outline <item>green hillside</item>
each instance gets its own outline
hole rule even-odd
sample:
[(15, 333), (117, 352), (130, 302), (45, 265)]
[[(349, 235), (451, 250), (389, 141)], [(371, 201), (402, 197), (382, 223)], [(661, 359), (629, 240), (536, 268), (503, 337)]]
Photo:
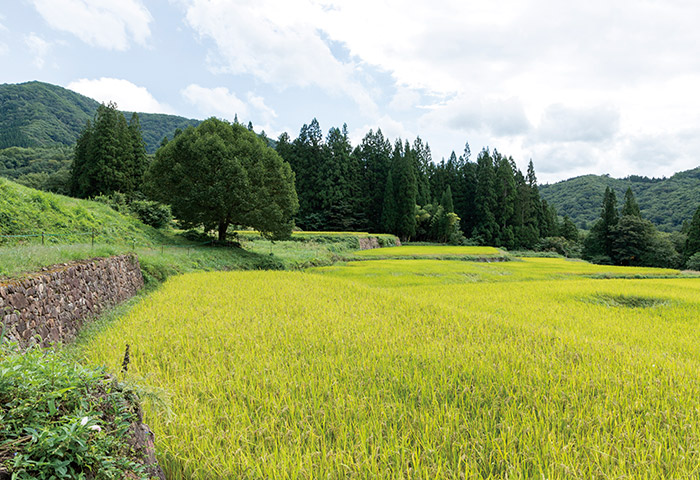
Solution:
[[(134, 217), (124, 215), (102, 203), (77, 199), (31, 189), (0, 177), (0, 235), (21, 235), (45, 232), (66, 235), (45, 240), (50, 243), (84, 242), (77, 233), (96, 231), (99, 243), (116, 244), (123, 244), (135, 242), (142, 245), (148, 245), (165, 241), (168, 237), (161, 232), (144, 224)], [(7, 243), (13, 239), (1, 238), (0, 242)]]
[(678, 231), (685, 220), (689, 221), (700, 204), (700, 167), (694, 169), (678, 173), (669, 178), (657, 179), (635, 176), (619, 179), (612, 178), (606, 175), (586, 175), (548, 185), (540, 185), (540, 193), (547, 202), (554, 206), (560, 215), (568, 215), (579, 227), (587, 229), (600, 217), (603, 195), (606, 187), (612, 188), (616, 193), (620, 206), (626, 190), (630, 187), (634, 193), (644, 217), (652, 222), (662, 231)]
[[(62, 87), (37, 81), (18, 84), (0, 84), (0, 150), (9, 147), (43, 147), (72, 146), (88, 120), (92, 119), (99, 103), (92, 99)], [(183, 129), (190, 125), (196, 125), (200, 121), (172, 115), (139, 113), (143, 135), (149, 153), (154, 153), (164, 136), (172, 137), (177, 128)], [(125, 112), (128, 120), (132, 112)]]

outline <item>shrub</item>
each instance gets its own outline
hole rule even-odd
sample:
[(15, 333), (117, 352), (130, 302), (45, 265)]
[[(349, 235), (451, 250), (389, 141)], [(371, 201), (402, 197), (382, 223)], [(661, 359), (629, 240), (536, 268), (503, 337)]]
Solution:
[(168, 226), (172, 220), (172, 215), (170, 206), (159, 203), (159, 202), (147, 200), (135, 200), (130, 204), (130, 208), (137, 217), (144, 223), (155, 228), (162, 228)]
[(686, 269), (691, 270), (700, 271), (700, 252), (696, 253), (690, 257), (686, 263)]
[(6, 346), (0, 350), (0, 404), (2, 408), (0, 427), (0, 470), (4, 469), (15, 479), (64, 479), (89, 478), (100, 479), (123, 478), (149, 478), (138, 459), (130, 458), (131, 453), (127, 443), (130, 426), (138, 417), (135, 397), (110, 378), (100, 369), (90, 369), (69, 363), (56, 352), (37, 349), (31, 349), (24, 354), (12, 351)]

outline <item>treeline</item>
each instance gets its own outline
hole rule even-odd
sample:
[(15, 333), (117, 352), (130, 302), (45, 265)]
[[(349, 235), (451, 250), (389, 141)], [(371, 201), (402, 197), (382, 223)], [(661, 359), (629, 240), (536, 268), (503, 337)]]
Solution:
[(600, 217), (591, 229), (583, 243), (583, 258), (595, 263), (634, 266), (650, 266), (659, 267), (700, 269), (700, 206), (696, 211), (691, 222), (686, 222), (680, 233), (669, 234), (661, 232), (648, 220), (644, 219), (631, 188), (627, 189), (622, 207), (618, 209), (616, 194), (611, 188), (606, 188)]
[(395, 234), (404, 240), (434, 241), (458, 243), (467, 242), (504, 247), (510, 249), (531, 249), (546, 237), (566, 237), (575, 242), (579, 233), (569, 219), (560, 220), (552, 207), (540, 197), (534, 168), (531, 161), (525, 174), (518, 169), (512, 157), (506, 157), (496, 150), (482, 149), (473, 162), (468, 142), (459, 158), (453, 151), (449, 158), (438, 163), (433, 162), (429, 145), (418, 138), (411, 142), (400, 139), (391, 142), (380, 130), (368, 132), (359, 145), (352, 147), (346, 128), (331, 128), (325, 138), (316, 119), (302, 127), (297, 138), (293, 140), (285, 133), (279, 137), (276, 147), (278, 153), (293, 167), (300, 208), (295, 220), (301, 229), (321, 231), (357, 230)]
[(285, 132), (275, 142), (235, 121), (231, 124), (213, 118), (176, 133), (172, 140), (163, 139), (153, 161), (146, 154), (138, 115), (133, 114), (129, 123), (114, 104), (100, 106), (93, 120), (86, 125), (75, 146), (69, 184), (72, 196), (100, 199), (123, 211), (129, 211), (156, 228), (170, 223), (171, 211), (185, 228), (198, 226), (217, 231), (220, 241), (225, 241), (229, 226), (251, 227), (276, 240), (288, 236), (294, 227), (312, 231), (365, 231), (394, 234), (406, 241), (428, 241), (445, 243), (490, 245), (515, 250), (538, 250), (610, 264), (700, 268), (700, 209), (682, 231), (671, 234), (659, 232), (653, 224), (644, 218), (630, 188), (626, 193), (623, 207), (619, 210), (613, 189), (607, 188), (600, 217), (587, 235), (582, 235), (568, 216), (562, 217), (541, 197), (532, 160), (523, 174), (512, 158), (484, 147), (473, 160), (468, 142), (459, 157), (454, 152), (446, 159), (434, 163), (429, 145), (417, 137), (413, 142), (398, 139), (392, 142), (379, 131), (370, 130), (356, 147), (350, 143), (347, 127), (331, 128), (325, 136), (316, 120), (302, 127), (297, 138), (292, 140)]
[(28, 187), (60, 194), (68, 194), (68, 185), (73, 157), (74, 148), (67, 146), (56, 146), (52, 147), (12, 147), (0, 150), (0, 175), (11, 179)]

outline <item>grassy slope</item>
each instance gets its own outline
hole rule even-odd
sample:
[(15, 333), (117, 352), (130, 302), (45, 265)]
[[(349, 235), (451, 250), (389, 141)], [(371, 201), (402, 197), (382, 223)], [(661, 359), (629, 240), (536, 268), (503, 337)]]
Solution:
[[(284, 264), (269, 255), (232, 248), (202, 246), (200, 241), (190, 241), (171, 232), (157, 230), (145, 225), (135, 218), (123, 215), (102, 203), (76, 199), (30, 189), (0, 177), (0, 235), (17, 235), (36, 234), (42, 232), (60, 234), (60, 236), (45, 236), (45, 245), (41, 245), (41, 237), (0, 238), (0, 276), (10, 276), (37, 270), (42, 266), (90, 257), (111, 255), (134, 251), (138, 254), (147, 281), (160, 281), (173, 274), (196, 270), (210, 270), (282, 268)], [(93, 229), (96, 233), (94, 247), (91, 242)]]
[[(38, 270), (42, 266), (97, 256), (106, 256), (135, 251), (138, 255), (147, 280), (156, 283), (173, 274), (201, 270), (293, 269), (332, 264), (358, 248), (357, 237), (364, 235), (346, 233), (314, 235), (306, 234), (295, 235), (291, 241), (273, 242), (262, 240), (259, 235), (248, 232), (239, 236), (244, 249), (202, 246), (202, 240), (189, 241), (179, 235), (146, 226), (135, 218), (117, 212), (105, 204), (72, 198), (31, 189), (0, 177), (0, 235), (21, 235), (46, 233), (61, 234), (60, 236), (45, 236), (43, 247), (39, 237), (0, 238), (0, 277)], [(396, 237), (382, 234), (381, 241), (393, 244)], [(91, 242), (93, 229), (96, 233), (94, 247)]]

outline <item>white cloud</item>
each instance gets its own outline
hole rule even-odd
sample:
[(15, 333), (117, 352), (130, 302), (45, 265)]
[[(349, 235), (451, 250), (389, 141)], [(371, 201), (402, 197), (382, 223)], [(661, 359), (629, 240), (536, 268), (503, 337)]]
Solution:
[(401, 122), (387, 115), (383, 115), (377, 119), (377, 124), (366, 124), (363, 126), (352, 130), (349, 135), (352, 145), (359, 145), (367, 133), (371, 130), (376, 133), (378, 129), (381, 129), (384, 138), (390, 141), (393, 147), (394, 142), (400, 138), (404, 141), (412, 142), (417, 135), (408, 128)]
[(571, 142), (575, 141), (592, 142), (603, 142), (612, 139), (617, 133), (619, 129), (619, 112), (614, 108), (604, 105), (593, 107), (573, 108), (558, 104), (547, 106), (535, 136), (541, 141)]
[(9, 51), (9, 48), (7, 44), (3, 43), (0, 42), (0, 56), (6, 55)]
[(486, 132), (496, 137), (519, 135), (526, 133), (531, 127), (522, 105), (517, 98), (499, 98), (477, 97), (466, 95), (460, 95), (441, 104), (432, 106), (423, 120), (423, 124), (441, 124), (456, 131), (467, 132)]
[[(417, 130), (431, 145), (437, 159), (461, 148), (466, 137), (475, 151), (488, 144), (525, 163), (530, 158), (552, 177), (569, 175), (570, 171), (641, 173), (654, 165), (645, 158), (655, 157), (681, 168), (697, 167), (700, 145), (689, 141), (687, 154), (672, 147), (670, 156), (660, 157), (640, 140), (655, 135), (675, 146), (684, 129), (700, 130), (700, 97), (695, 92), (700, 81), (699, 30), (695, 24), (700, 15), (700, 3), (680, 0), (638, 2), (594, 0), (575, 3), (550, 0), (472, 2), (445, 0), (437, 3), (396, 0), (258, 0), (176, 0), (186, 10), (186, 21), (207, 45), (214, 45), (208, 56), (211, 71), (246, 77), (281, 90), (291, 87), (318, 89), (323, 102), (340, 95), (353, 99), (360, 108), (343, 121), (382, 127), (387, 135), (412, 138)], [(254, 111), (262, 117), (267, 108), (255, 106), (251, 95), (238, 97), (229, 92), (252, 116)], [(262, 121), (273, 123), (277, 118), (269, 113)], [(376, 105), (386, 105), (390, 115)]]
[(145, 45), (150, 33), (149, 25), (152, 20), (151, 14), (140, 0), (29, 0), (44, 19), (52, 28), (73, 34), (84, 42), (93, 46), (109, 49), (123, 51), (128, 49), (132, 40), (139, 44)]
[(263, 97), (256, 95), (249, 91), (247, 98), (249, 104), (257, 114), (256, 117), (259, 117), (262, 122), (268, 123), (272, 122), (277, 116), (276, 112), (266, 104)]
[(249, 116), (249, 110), (247, 104), (239, 98), (235, 93), (231, 92), (225, 87), (207, 88), (195, 84), (191, 84), (180, 92), (188, 102), (194, 105), (206, 116), (219, 116), (230, 121), (237, 115), (240, 121), (242, 121)]
[(414, 89), (403, 87), (398, 87), (389, 105), (390, 108), (396, 111), (405, 112), (415, 108), (420, 104), (422, 97), (420, 93)]
[(98, 79), (79, 79), (68, 84), (67, 88), (94, 99), (102, 103), (115, 102), (120, 110), (150, 113), (174, 113), (173, 109), (166, 104), (158, 102), (148, 90), (144, 87), (138, 86), (127, 80), (121, 79), (103, 77)]
[(195, 105), (204, 117), (215, 116), (231, 121), (237, 116), (241, 123), (252, 122), (257, 130), (263, 129), (270, 134), (274, 134), (278, 130), (271, 126), (278, 114), (266, 104), (264, 98), (251, 92), (247, 93), (244, 100), (227, 88), (223, 87), (208, 88), (195, 84), (191, 84), (181, 91), (182, 96), (191, 104)]
[(325, 92), (337, 95), (348, 95), (364, 110), (375, 113), (377, 108), (369, 93), (355, 78), (356, 66), (352, 61), (341, 61), (334, 53), (328, 40), (319, 26), (323, 19), (323, 9), (312, 0), (293, 2), (281, 0), (263, 0), (255, 2), (240, 0), (222, 0), (214, 2), (205, 0), (192, 0), (187, 9), (186, 18), (188, 23), (200, 36), (213, 39), (217, 47), (217, 53), (208, 57), (213, 71), (237, 74), (249, 74), (278, 88), (297, 87), (322, 88)]
[(37, 68), (42, 69), (45, 62), (45, 58), (51, 47), (50, 43), (44, 40), (33, 32), (25, 36), (25, 43), (32, 54), (34, 58), (33, 63)]

